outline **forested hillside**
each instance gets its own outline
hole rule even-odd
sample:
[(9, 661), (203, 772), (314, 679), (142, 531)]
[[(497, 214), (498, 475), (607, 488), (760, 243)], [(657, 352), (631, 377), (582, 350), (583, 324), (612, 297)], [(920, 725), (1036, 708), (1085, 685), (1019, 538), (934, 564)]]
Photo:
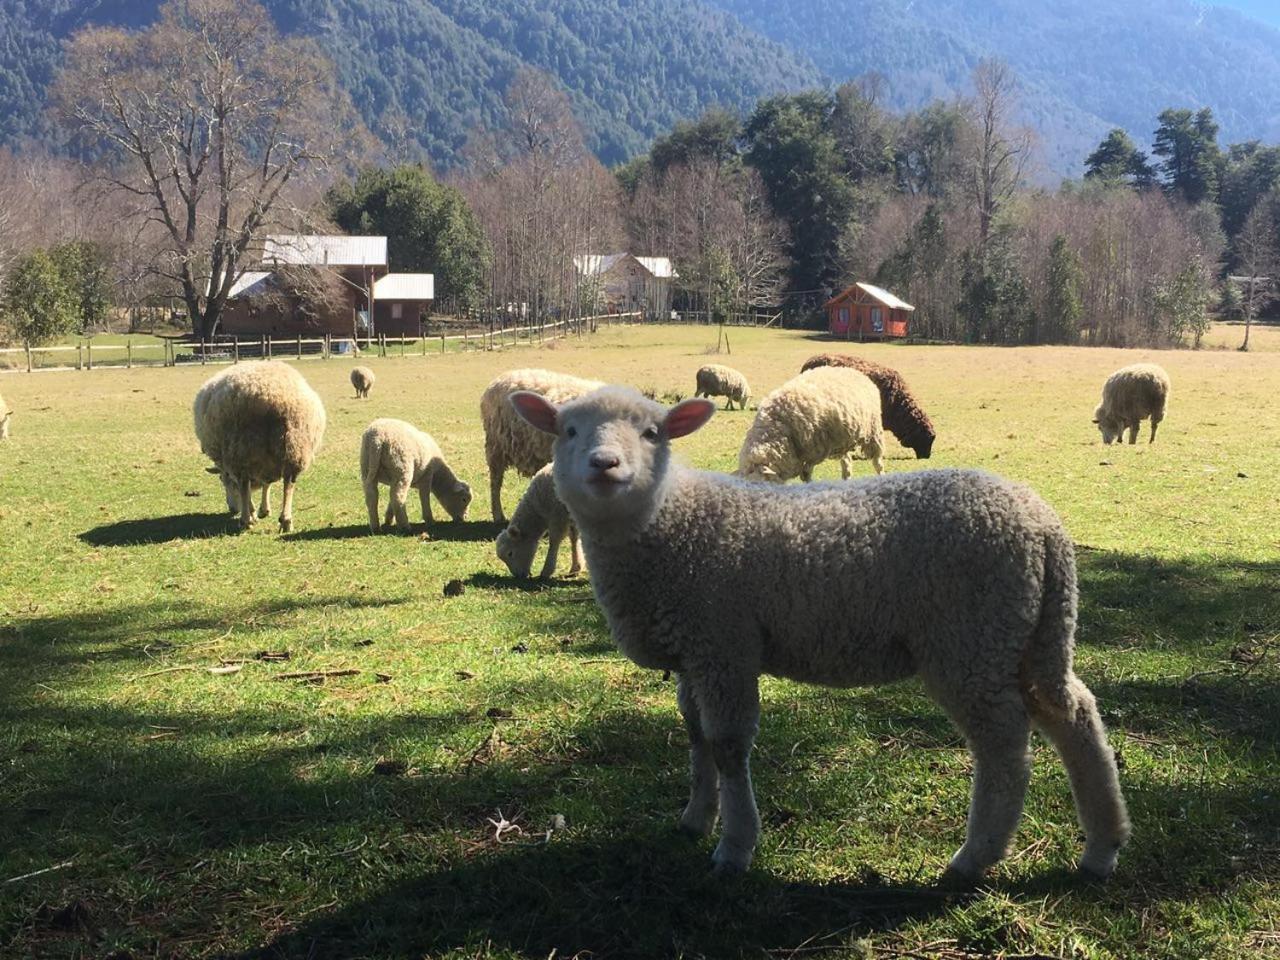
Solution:
[[(689, 0), (264, 0), (280, 29), (314, 36), (337, 63), (341, 77), (369, 126), (402, 155), (412, 157), (420, 150), (439, 168), (457, 165), (469, 134), (498, 118), (502, 94), (522, 63), (550, 72), (567, 91), (594, 150), (607, 163), (633, 155), (677, 121), (717, 104), (746, 108), (762, 95), (820, 83), (820, 76), (807, 60), (746, 30), (729, 14)], [(41, 117), (43, 93), (60, 59), (59, 41), (81, 25), (106, 23), (143, 24), (155, 18), (156, 0), (11, 0), (0, 5), (0, 142), (26, 134), (49, 140), (52, 128)]]

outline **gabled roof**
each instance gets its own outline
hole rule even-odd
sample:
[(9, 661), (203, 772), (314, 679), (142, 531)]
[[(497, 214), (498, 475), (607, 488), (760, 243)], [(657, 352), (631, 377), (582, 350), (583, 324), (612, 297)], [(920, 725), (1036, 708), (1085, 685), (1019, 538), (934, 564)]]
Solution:
[(265, 238), (263, 264), (313, 266), (385, 266), (387, 262), (387, 238), (382, 236), (294, 235), (270, 235)]
[(434, 300), (434, 275), (429, 273), (391, 273), (375, 280), (373, 292), (376, 301), (397, 301)]
[(631, 258), (656, 279), (668, 279), (678, 277), (671, 260), (666, 257), (648, 257), (634, 256), (624, 252), (604, 255), (591, 254), (574, 257), (574, 264), (579, 273), (588, 276), (600, 276), (608, 273), (621, 261)]
[(830, 305), (847, 298), (858, 293), (871, 300), (891, 309), (900, 309), (913, 312), (915, 308), (883, 288), (862, 282), (857, 282), (830, 299), (826, 305)]
[(636, 256), (635, 259), (656, 278), (672, 278), (678, 276), (670, 259), (666, 257), (646, 257)]
[(272, 276), (269, 272), (259, 271), (247, 271), (234, 281), (228, 293), (228, 299), (233, 299), (242, 296), (253, 296), (263, 294), (266, 286), (265, 282)]

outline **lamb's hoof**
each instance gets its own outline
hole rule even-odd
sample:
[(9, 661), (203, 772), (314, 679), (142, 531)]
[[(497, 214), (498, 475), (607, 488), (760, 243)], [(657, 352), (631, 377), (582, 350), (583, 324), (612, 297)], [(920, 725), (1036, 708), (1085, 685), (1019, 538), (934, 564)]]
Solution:
[(752, 857), (751, 851), (743, 851), (739, 849), (727, 848), (723, 838), (712, 855), (713, 871), (717, 876), (737, 876), (746, 872), (750, 865)]
[(716, 818), (716, 810), (706, 814), (700, 814), (686, 810), (678, 820), (678, 828), (681, 833), (692, 838), (702, 838), (711, 834)]
[(281, 517), (279, 521), (280, 532), (286, 534), (291, 532), (292, 528), (292, 522), (291, 518), (285, 518)]
[(1117, 866), (1119, 854), (1119, 846), (1098, 850), (1085, 850), (1078, 865), (1078, 872), (1082, 878), (1093, 881), (1104, 882), (1111, 877)]
[(971, 889), (981, 880), (981, 874), (976, 874), (962, 869), (958, 869), (953, 865), (949, 865), (937, 881), (937, 886), (946, 890), (966, 890)]
[(270, 509), (260, 509), (257, 513), (257, 517), (260, 519), (265, 519), (270, 517)]

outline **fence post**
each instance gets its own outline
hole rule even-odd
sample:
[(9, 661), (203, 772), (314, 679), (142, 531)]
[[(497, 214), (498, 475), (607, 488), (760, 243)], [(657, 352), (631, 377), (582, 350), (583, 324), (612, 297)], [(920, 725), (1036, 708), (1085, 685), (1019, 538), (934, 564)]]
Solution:
[(77, 344), (77, 363), (76, 370), (83, 370), (83, 342)]
[(132, 344), (131, 340), (126, 340), (126, 363), (127, 369), (131, 369), (132, 365)]
[(440, 351), (442, 355), (445, 353), (445, 336), (443, 331), (440, 336)]
[(29, 343), (25, 345), (26, 349), (27, 368), (27, 372), (31, 373), (33, 369), (32, 358), (32, 349)]
[(238, 363), (239, 361), (239, 346), (238, 335), (233, 335), (233, 362)]
[(264, 335), (260, 335), (260, 357), (264, 359), (266, 358), (266, 349), (267, 351), (266, 336)]
[(273, 343), (271, 335), (267, 335), (265, 339), (265, 359), (271, 359), (273, 354)]
[(302, 359), (302, 338), (300, 332), (296, 338), (296, 347), (297, 359)]
[(400, 335), (400, 356), (403, 358), (405, 355), (405, 336), (403, 332)]
[(424, 358), (427, 354), (427, 339), (424, 331), (421, 337), (421, 347), (422, 355)]

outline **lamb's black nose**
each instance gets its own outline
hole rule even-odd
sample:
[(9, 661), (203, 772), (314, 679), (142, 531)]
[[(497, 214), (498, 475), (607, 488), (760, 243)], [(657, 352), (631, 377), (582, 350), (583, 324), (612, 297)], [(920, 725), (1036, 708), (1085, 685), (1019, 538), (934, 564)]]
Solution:
[(593, 452), (590, 457), (589, 463), (592, 468), (600, 471), (616, 468), (620, 463), (620, 459), (616, 454), (604, 452)]

